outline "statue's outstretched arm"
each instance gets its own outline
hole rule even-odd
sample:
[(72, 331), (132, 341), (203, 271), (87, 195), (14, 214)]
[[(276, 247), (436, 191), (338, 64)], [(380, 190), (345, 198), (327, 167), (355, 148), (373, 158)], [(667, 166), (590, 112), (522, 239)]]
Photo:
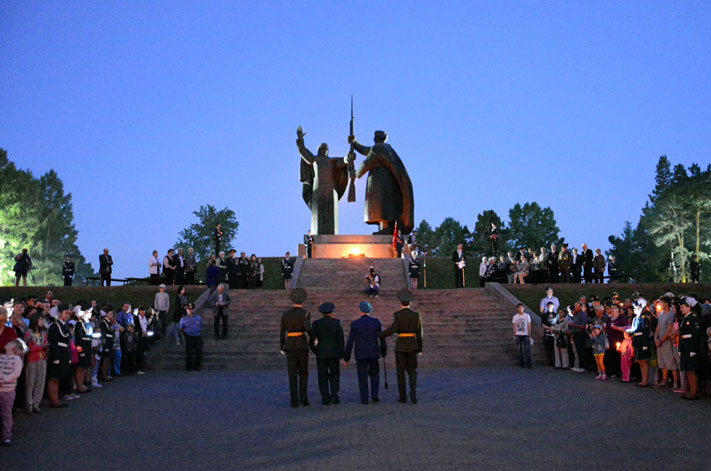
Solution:
[(315, 158), (313, 154), (305, 147), (304, 139), (303, 138), (304, 134), (300, 125), (297, 129), (297, 142), (296, 140), (297, 147), (302, 159), (306, 163), (310, 165), (314, 162)]
[(357, 141), (353, 141), (353, 146), (354, 150), (361, 154), (365, 156), (369, 154), (371, 147), (364, 146)]

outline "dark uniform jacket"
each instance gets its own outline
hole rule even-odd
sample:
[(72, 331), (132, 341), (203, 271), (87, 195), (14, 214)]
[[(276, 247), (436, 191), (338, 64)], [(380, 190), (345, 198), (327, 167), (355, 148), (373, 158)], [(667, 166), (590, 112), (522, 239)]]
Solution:
[(65, 261), (63, 265), (63, 269), (62, 274), (63, 278), (66, 279), (72, 278), (75, 272), (75, 266), (74, 262), (71, 261), (67, 262)]
[[(316, 355), (316, 359), (340, 359), (344, 357), (345, 351), (343, 330), (340, 321), (330, 316), (324, 316), (312, 323), (311, 349)], [(314, 345), (314, 340), (318, 340), (318, 344)]]
[(377, 358), (386, 356), (387, 352), (387, 344), (383, 338), (378, 338), (382, 330), (382, 326), (379, 320), (367, 315), (362, 315), (359, 319), (351, 323), (348, 340), (346, 345), (345, 360), (349, 362), (354, 343), (355, 345), (355, 359), (360, 360)]
[(75, 324), (75, 332), (74, 339), (76, 347), (81, 347), (81, 351), (78, 354), (79, 363), (78, 364), (79, 367), (91, 367), (92, 343), (92, 339), (93, 329), (90, 323), (85, 323), (80, 321)]
[[(399, 333), (395, 347), (395, 352), (421, 352), (423, 347), (423, 332), (420, 314), (408, 308), (404, 308), (394, 313), (394, 320), (390, 327), (378, 335), (382, 338), (389, 336), (395, 333)], [(415, 334), (414, 336), (403, 336), (399, 334)]]
[(64, 325), (58, 320), (50, 324), (47, 337), (49, 346), (48, 353), (48, 358), (50, 362), (57, 363), (57, 359), (61, 363), (67, 362), (66, 363), (68, 367), (71, 357), (69, 347), (69, 343), (71, 339), (71, 335), (69, 333), (69, 326), (65, 323)]
[[(282, 315), (280, 330), (280, 343), (281, 349), (287, 352), (291, 351), (304, 350), (308, 351), (308, 343), (307, 334), (311, 336), (311, 328), (310, 313), (301, 307), (293, 307)], [(299, 332), (303, 333), (298, 336), (289, 336), (286, 334)]]
[(419, 258), (416, 258), (410, 257), (409, 262), (409, 274), (410, 278), (419, 278), (420, 270), (420, 266), (421, 264)]

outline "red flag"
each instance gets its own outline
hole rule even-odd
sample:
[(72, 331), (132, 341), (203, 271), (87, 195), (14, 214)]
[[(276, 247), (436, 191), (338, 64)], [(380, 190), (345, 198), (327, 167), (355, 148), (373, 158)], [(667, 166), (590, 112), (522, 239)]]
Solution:
[(397, 231), (397, 226), (398, 222), (396, 221), (395, 223), (393, 236), (392, 243), (392, 247), (394, 248), (396, 247)]

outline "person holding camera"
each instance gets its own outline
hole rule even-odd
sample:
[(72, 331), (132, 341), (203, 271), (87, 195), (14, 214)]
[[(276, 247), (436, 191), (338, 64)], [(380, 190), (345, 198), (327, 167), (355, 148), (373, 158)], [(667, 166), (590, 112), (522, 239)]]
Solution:
[(22, 277), (23, 285), (27, 287), (27, 275), (32, 266), (31, 258), (28, 253), (28, 248), (23, 248), (21, 253), (16, 256), (15, 259), (16, 262), (13, 269), (14, 270), (16, 279), (15, 286), (19, 286), (20, 277), (21, 279)]

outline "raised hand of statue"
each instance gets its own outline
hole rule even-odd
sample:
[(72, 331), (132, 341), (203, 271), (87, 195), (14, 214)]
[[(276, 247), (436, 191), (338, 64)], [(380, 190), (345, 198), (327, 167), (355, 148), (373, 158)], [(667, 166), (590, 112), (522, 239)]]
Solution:
[(348, 143), (350, 144), (354, 142), (355, 140), (355, 136), (353, 135), (349, 135), (348, 138)]
[(298, 126), (297, 129), (297, 138), (301, 140), (305, 134), (303, 131), (301, 126)]

